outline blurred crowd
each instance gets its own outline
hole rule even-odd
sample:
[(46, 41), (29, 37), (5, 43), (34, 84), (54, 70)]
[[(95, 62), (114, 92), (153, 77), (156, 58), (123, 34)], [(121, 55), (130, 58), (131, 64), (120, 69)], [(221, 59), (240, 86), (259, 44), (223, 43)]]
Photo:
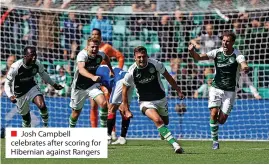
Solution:
[[(43, 86), (43, 91), (51, 96), (68, 96), (70, 92), (71, 79), (73, 74), (74, 62), (77, 53), (86, 46), (86, 42), (93, 28), (97, 28), (101, 30), (102, 34), (102, 40), (117, 49), (124, 54), (126, 66), (128, 62), (133, 62), (133, 48), (139, 45), (147, 47), (150, 57), (156, 58), (167, 64), (170, 74), (175, 78), (187, 97), (207, 97), (205, 92), (212, 82), (213, 68), (212, 61), (207, 61), (203, 63), (198, 63), (189, 57), (187, 49), (189, 43), (195, 44), (198, 52), (204, 53), (221, 46), (221, 36), (223, 31), (228, 30), (232, 31), (238, 36), (235, 45), (246, 57), (249, 63), (260, 64), (269, 64), (269, 9), (260, 9), (261, 1), (257, 0), (239, 1), (241, 0), (195, 0), (188, 2), (188, 0), (157, 0), (123, 1), (103, 0), (87, 4), (87, 1), (71, 0), (58, 1), (46, 0), (32, 0), (34, 6), (39, 7), (38, 9), (14, 8), (11, 5), (9, 8), (1, 7), (1, 18), (0, 22), (1, 30), (1, 61), (6, 61), (6, 65), (1, 72), (1, 84), (3, 84), (6, 72), (14, 60), (22, 57), (22, 50), (25, 45), (33, 45), (37, 47), (39, 57), (54, 80), (66, 87), (58, 93), (51, 88)], [(241, 82), (239, 93), (239, 97), (251, 97), (260, 98), (256, 88), (261, 87), (266, 88), (269, 84), (269, 72), (262, 70), (258, 75), (258, 86), (255, 87), (251, 81), (252, 74), (243, 76), (248, 83)], [(242, 95), (244, 87), (251, 88), (251, 96), (246, 96)], [(50, 10), (50, 8), (69, 9), (64, 11)], [(174, 96), (174, 90), (168, 89), (170, 96)], [(89, 12), (81, 12), (80, 10), (85, 8), (87, 6)], [(240, 2), (248, 3), (246, 7), (242, 6)], [(190, 6), (194, 8), (190, 13)], [(201, 12), (194, 11), (199, 8)], [(83, 7), (79, 6), (83, 3)]]

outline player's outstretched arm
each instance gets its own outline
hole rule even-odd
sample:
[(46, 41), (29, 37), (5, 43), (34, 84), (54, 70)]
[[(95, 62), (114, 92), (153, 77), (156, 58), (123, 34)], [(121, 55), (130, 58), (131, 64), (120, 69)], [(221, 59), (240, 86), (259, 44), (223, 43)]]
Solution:
[(194, 59), (198, 61), (205, 60), (209, 60), (209, 56), (208, 58), (207, 54), (200, 54), (199, 56), (199, 54), (195, 52), (194, 47), (195, 49), (195, 45), (191, 44), (190, 44), (188, 48), (188, 50), (190, 54)]
[(163, 74), (163, 75), (171, 86), (172, 86), (172, 88), (176, 90), (178, 94), (178, 96), (181, 98), (179, 99), (184, 99), (184, 95), (182, 94), (181, 90), (178, 86), (176, 82), (173, 78), (167, 71), (166, 68)]
[(8, 79), (7, 78), (4, 85), (4, 89), (6, 94), (12, 103), (16, 103), (17, 102), (16, 99), (16, 95), (15, 97), (12, 91), (12, 87), (13, 81)]
[(8, 72), (6, 78), (5, 84), (4, 85), (4, 89), (7, 96), (10, 100), (12, 103), (16, 103), (17, 101), (16, 102), (16, 97), (14, 95), (13, 91), (12, 91), (15, 78), (15, 76), (16, 76), (18, 72), (17, 71), (14, 67), (11, 66), (11, 67)]
[(244, 73), (248, 73), (249, 72), (249, 68), (247, 63), (248, 62), (244, 61), (240, 63), (241, 65), (241, 70), (245, 71), (244, 72)]

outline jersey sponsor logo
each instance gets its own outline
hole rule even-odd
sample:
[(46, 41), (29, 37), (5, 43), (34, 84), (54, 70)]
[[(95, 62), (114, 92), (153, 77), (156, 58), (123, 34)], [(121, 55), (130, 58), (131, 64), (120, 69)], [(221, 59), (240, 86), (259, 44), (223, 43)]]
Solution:
[(143, 84), (151, 82), (155, 77), (153, 74), (152, 76), (148, 78), (144, 78), (144, 79), (137, 81), (142, 84)]
[(137, 78), (141, 78), (141, 73), (138, 73), (135, 77)]
[(32, 75), (31, 77), (21, 78), (20, 81), (22, 82), (31, 80), (33, 77)]
[(86, 66), (87, 70), (94, 70), (99, 67), (97, 66), (87, 66), (87, 68)]
[(149, 70), (150, 73), (154, 73), (155, 72), (155, 68), (151, 67)]

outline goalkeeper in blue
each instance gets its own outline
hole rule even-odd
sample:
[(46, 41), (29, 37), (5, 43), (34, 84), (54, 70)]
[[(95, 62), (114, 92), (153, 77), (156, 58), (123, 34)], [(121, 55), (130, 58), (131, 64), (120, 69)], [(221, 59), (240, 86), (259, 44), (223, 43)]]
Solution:
[(222, 47), (218, 49), (215, 49), (205, 54), (199, 54), (194, 51), (195, 45), (190, 44), (188, 48), (190, 54), (196, 61), (213, 59), (215, 66), (215, 75), (211, 86), (209, 89), (209, 96), (208, 107), (210, 110), (210, 124), (211, 136), (213, 140), (213, 145), (212, 149), (214, 150), (219, 149), (218, 134), (219, 124), (224, 124), (232, 110), (233, 106), (236, 96), (236, 88), (240, 74), (240, 68), (247, 74), (249, 70), (245, 57), (240, 53), (241, 52), (233, 47), (236, 37), (235, 33), (229, 32), (224, 32), (222, 38)]
[(180, 99), (185, 98), (175, 81), (167, 71), (163, 63), (153, 59), (149, 58), (147, 52), (146, 48), (142, 46), (139, 46), (134, 49), (134, 55), (135, 63), (130, 67), (123, 80), (122, 95), (122, 102), (121, 109), (126, 117), (131, 118), (132, 114), (129, 108), (128, 90), (131, 86), (135, 86), (137, 90), (138, 99), (141, 112), (151, 120), (152, 120), (159, 132), (172, 146), (175, 152), (180, 154), (183, 153), (183, 150), (171, 133), (167, 126), (169, 122), (167, 100), (162, 82), (160, 76), (162, 74), (175, 91), (176, 90), (178, 95)]
[[(122, 80), (127, 72), (117, 67), (113, 68), (114, 74), (114, 78), (111, 78), (109, 74), (110, 72), (109, 68), (105, 65), (100, 65), (102, 66), (99, 66), (96, 72), (96, 75), (101, 77), (101, 85), (106, 87), (108, 91), (111, 91), (110, 98), (109, 97), (108, 116), (107, 120), (108, 136), (108, 140), (110, 144), (111, 142), (111, 136), (112, 130), (115, 125), (116, 117), (116, 112), (122, 102)], [(126, 136), (128, 129), (130, 121), (130, 118), (125, 117), (121, 112), (122, 117), (121, 134), (121, 136), (114, 142), (111, 143), (114, 144), (126, 144)], [(128, 91), (128, 97), (129, 101), (131, 101), (133, 89), (133, 87), (131, 87)]]

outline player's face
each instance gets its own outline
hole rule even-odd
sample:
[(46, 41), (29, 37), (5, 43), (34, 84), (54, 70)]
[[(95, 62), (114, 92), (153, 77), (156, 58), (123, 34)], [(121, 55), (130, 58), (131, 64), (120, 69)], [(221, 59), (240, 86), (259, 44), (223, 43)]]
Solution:
[(231, 37), (228, 36), (224, 36), (222, 40), (222, 45), (224, 52), (231, 51), (233, 50), (233, 47), (234, 41), (232, 41)]
[(101, 37), (100, 33), (96, 30), (92, 31), (91, 37), (92, 36), (93, 38), (97, 38), (100, 42), (101, 41)]
[(37, 55), (35, 51), (31, 49), (28, 49), (27, 53), (25, 57), (25, 64), (27, 65), (31, 65), (35, 63), (37, 58)]
[(90, 55), (95, 57), (97, 54), (99, 50), (99, 43), (97, 42), (89, 42), (87, 50), (89, 56)]
[(138, 52), (136, 53), (135, 54), (135, 61), (138, 66), (142, 68), (146, 66), (148, 61), (148, 57), (147, 54)]

